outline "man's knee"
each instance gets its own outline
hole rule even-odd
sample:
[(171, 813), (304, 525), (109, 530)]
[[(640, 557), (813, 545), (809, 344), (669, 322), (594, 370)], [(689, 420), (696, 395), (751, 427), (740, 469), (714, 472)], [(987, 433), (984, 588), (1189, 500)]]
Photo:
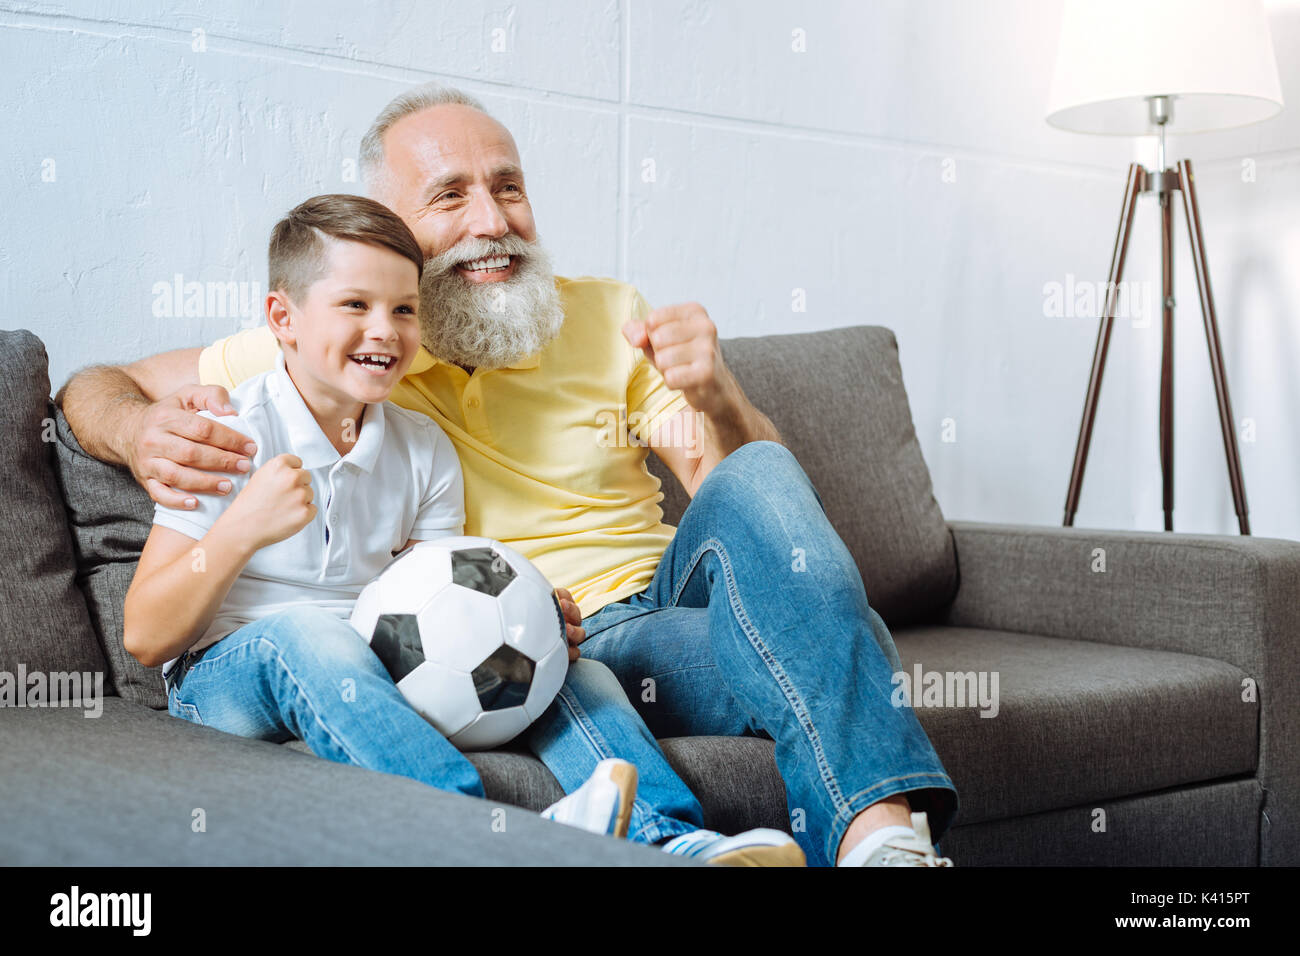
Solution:
[(787, 485), (791, 477), (797, 474), (799, 479), (806, 480), (802, 467), (789, 449), (780, 443), (768, 440), (748, 442), (732, 451), (710, 472), (700, 490), (715, 476), (742, 475), (748, 480), (773, 481)]
[(711, 471), (699, 488), (695, 497), (721, 495), (724, 501), (741, 494), (749, 506), (752, 495), (742, 495), (744, 491), (754, 492), (755, 487), (767, 487), (779, 489), (782, 495), (759, 497), (786, 505), (791, 502), (790, 491), (801, 485), (806, 486), (820, 509), (824, 510), (819, 496), (803, 468), (790, 450), (781, 443), (768, 440), (748, 442), (734, 450)]
[(738, 447), (725, 458), (724, 462), (730, 461), (734, 464), (742, 464), (746, 467), (787, 467), (793, 463), (797, 468), (798, 463), (793, 454), (784, 444), (769, 440), (760, 440), (746, 443)]

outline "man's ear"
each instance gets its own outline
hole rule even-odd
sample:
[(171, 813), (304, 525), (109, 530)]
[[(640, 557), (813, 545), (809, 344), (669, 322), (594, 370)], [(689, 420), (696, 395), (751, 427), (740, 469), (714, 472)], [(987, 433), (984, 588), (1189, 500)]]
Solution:
[(296, 310), (289, 296), (284, 291), (276, 290), (269, 293), (265, 302), (267, 326), (281, 343), (290, 347), (296, 346), (296, 333), (293, 326)]

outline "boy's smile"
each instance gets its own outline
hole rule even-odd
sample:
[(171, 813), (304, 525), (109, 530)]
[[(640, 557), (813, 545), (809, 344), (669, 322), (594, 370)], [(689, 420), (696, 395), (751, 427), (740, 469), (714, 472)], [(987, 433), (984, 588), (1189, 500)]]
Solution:
[(327, 254), (322, 273), (296, 303), (281, 291), (268, 296), (268, 324), (285, 347), (285, 368), (323, 430), (342, 455), (349, 449), (342, 439), (344, 434), (355, 436), (355, 428), (347, 430), (347, 422), (359, 423), (364, 404), (383, 402), (408, 369), (419, 348), (419, 278), (414, 263), (386, 248), (361, 242), (326, 238)]
[(350, 358), (369, 372), (377, 377), (385, 377), (386, 373), (396, 365), (399, 356), (375, 352), (368, 352), (351, 355)]

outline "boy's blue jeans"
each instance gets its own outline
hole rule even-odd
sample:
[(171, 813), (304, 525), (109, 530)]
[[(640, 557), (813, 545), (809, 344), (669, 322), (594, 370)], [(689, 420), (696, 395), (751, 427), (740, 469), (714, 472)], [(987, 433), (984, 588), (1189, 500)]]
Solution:
[(893, 675), (902, 669), (887, 625), (869, 605), (862, 578), (849, 551), (826, 518), (820, 497), (792, 453), (780, 443), (758, 440), (734, 450), (709, 473), (685, 511), (647, 589), (622, 601), (607, 605), (586, 619), (582, 655), (609, 664), (655, 737), (760, 734), (774, 739), (776, 762), (786, 788), (791, 830), (811, 865), (831, 865), (848, 824), (862, 810), (885, 797), (906, 792), (913, 809), (926, 812), (935, 841), (947, 830), (958, 808), (957, 792), (911, 708), (892, 706)]
[[(184, 654), (168, 673), (168, 710), (174, 716), (242, 736), (281, 742), (298, 737), (319, 757), (420, 780), (440, 789), (484, 797), (480, 776), (470, 761), (407, 703), (378, 657), (347, 622), (320, 608), (306, 605), (269, 616), (244, 626), (197, 654)], [(634, 762), (639, 772), (638, 796), (630, 820), (629, 839), (653, 844), (702, 826), (701, 805), (673, 770), (608, 667), (595, 661), (581, 659), (571, 664), (559, 696), (524, 736), (567, 793), (582, 785), (602, 758), (616, 756)]]

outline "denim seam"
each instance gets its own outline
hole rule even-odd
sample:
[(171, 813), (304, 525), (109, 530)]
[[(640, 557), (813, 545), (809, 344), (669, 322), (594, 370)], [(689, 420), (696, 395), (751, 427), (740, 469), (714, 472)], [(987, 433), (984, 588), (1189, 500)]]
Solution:
[(818, 731), (804, 702), (784, 668), (775, 658), (753, 626), (740, 598), (733, 571), (723, 543), (718, 538), (707, 538), (696, 550), (685, 573), (680, 576), (672, 601), (674, 607), (692, 574), (704, 555), (711, 550), (718, 555), (725, 574), (729, 601), (745, 635), (777, 683), (795, 715), (814, 754), (819, 773), (838, 815), (844, 804), (844, 797), (830, 768)]
[[(587, 639), (593, 638), (604, 633), (611, 628), (619, 626), (627, 622), (662, 609), (660, 608), (647, 608), (636, 614), (627, 614), (620, 618), (602, 626), (586, 635)], [(601, 613), (604, 609), (603, 607), (585, 620), (583, 624), (584, 629), (591, 620)]]
[(356, 765), (363, 765), (351, 751), (334, 733), (321, 717), (318, 708), (314, 705), (276, 645), (264, 637), (259, 637), (244, 642), (211, 658), (206, 657), (192, 666), (191, 671), (210, 660), (214, 662), (248, 647), (255, 641), (272, 649), (276, 662), (292, 682), (297, 693), (306, 703), (312, 717), (316, 723), (342, 752), (346, 754), (350, 762)]
[(572, 691), (562, 687), (557, 697), (570, 712), (576, 724), (583, 732), (584, 736), (595, 752), (599, 760), (613, 756), (606, 741), (576, 698)]
[[(187, 711), (193, 712), (194, 718), (191, 722), (199, 726), (204, 726), (201, 715), (196, 705), (181, 699), (178, 691), (174, 687), (169, 690), (169, 704), (174, 699), (177, 706), (183, 713)], [(179, 715), (173, 715), (185, 719), (189, 719)]]
[(659, 670), (645, 676), (653, 679), (683, 673), (694, 670), (709, 670), (716, 669), (717, 665), (713, 663), (707, 664), (699, 664), (686, 666), (665, 670)]

